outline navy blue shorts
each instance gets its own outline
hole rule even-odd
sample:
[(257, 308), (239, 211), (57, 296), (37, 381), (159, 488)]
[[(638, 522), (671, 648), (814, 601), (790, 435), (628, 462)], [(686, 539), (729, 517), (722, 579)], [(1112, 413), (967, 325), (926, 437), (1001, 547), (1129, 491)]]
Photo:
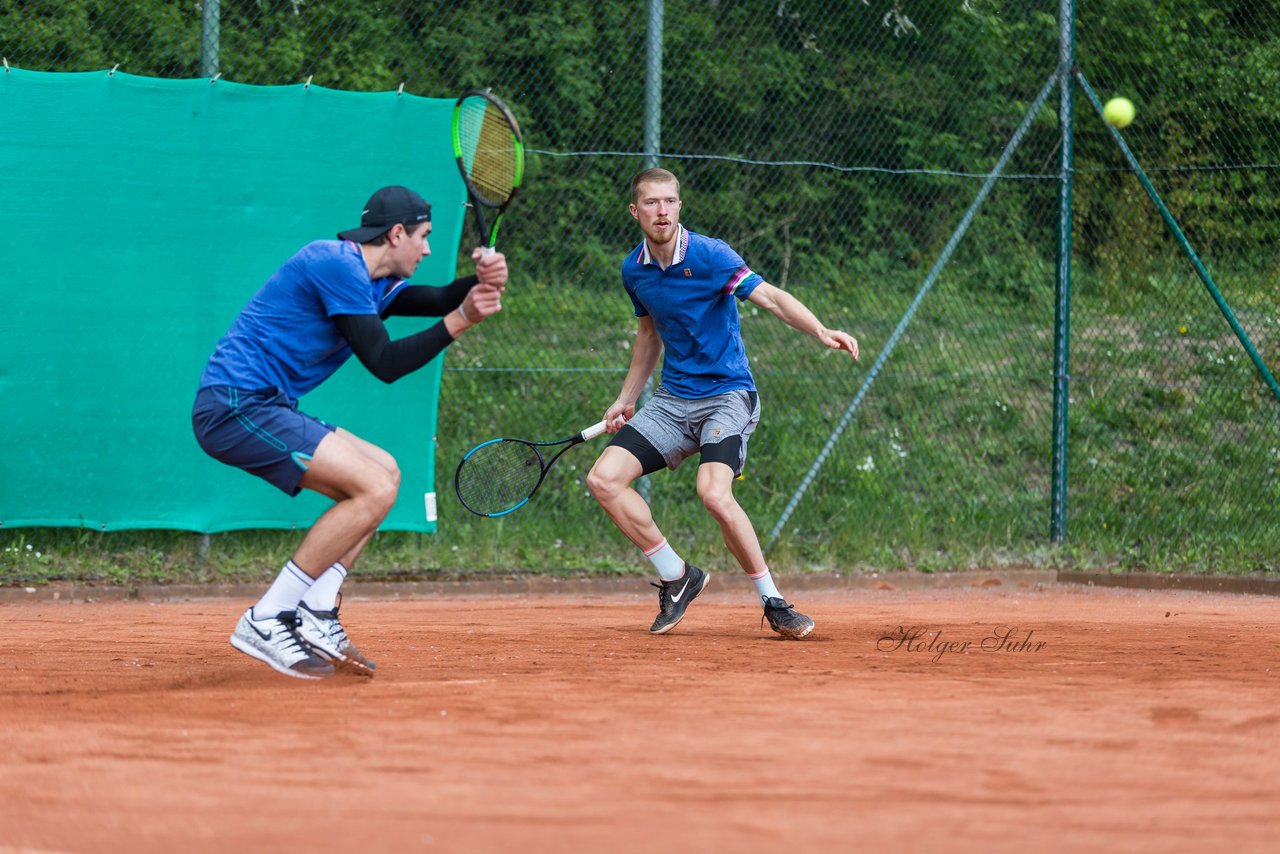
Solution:
[(260, 477), (292, 496), (301, 492), (299, 482), (320, 442), (336, 428), (298, 410), (297, 404), (273, 387), (251, 391), (223, 386), (216, 386), (199, 390), (192, 410), (192, 424), (198, 443), (211, 457)]

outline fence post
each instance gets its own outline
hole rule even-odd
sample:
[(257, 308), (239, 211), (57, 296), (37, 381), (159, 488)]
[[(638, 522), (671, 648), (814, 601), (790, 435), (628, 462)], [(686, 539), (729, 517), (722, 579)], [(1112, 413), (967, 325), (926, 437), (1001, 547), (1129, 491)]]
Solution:
[(220, 0), (203, 0), (202, 7), (201, 52), (201, 77), (213, 78), (218, 72), (220, 60)]
[(661, 114), (661, 97), (662, 83), (661, 76), (663, 41), (663, 22), (664, 0), (648, 0), (648, 27), (647, 31), (644, 115), (644, 168), (657, 167), (660, 148)]
[(1068, 459), (1069, 353), (1072, 221), (1074, 50), (1074, 0), (1060, 0), (1060, 92), (1059, 115), (1061, 137), (1059, 188), (1059, 241), (1055, 296), (1052, 453), (1050, 536), (1052, 542), (1062, 544), (1066, 537), (1067, 467)]
[[(644, 168), (652, 168), (659, 165), (661, 129), (661, 115), (663, 31), (664, 0), (648, 0), (648, 27), (647, 31), (644, 120)], [(651, 483), (647, 474), (639, 479), (637, 490), (647, 503), (651, 501)], [(639, 405), (643, 406), (652, 395), (654, 382), (651, 375), (641, 393)]]

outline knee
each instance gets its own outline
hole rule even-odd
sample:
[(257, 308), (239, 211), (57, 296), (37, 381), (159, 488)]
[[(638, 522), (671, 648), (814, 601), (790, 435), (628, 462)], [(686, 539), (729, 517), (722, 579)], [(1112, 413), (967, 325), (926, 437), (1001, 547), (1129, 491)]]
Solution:
[(719, 522), (724, 522), (730, 519), (737, 505), (730, 488), (723, 488), (717, 485), (699, 484), (698, 493), (700, 499), (710, 514)]
[(606, 475), (597, 463), (590, 471), (587, 476), (587, 488), (595, 500), (602, 505), (607, 503), (618, 495), (621, 490), (622, 486), (617, 480)]
[(385, 465), (378, 466), (367, 494), (375, 508), (384, 516), (389, 512), (397, 497), (401, 481), (401, 474), (398, 466), (392, 458), (389, 466)]

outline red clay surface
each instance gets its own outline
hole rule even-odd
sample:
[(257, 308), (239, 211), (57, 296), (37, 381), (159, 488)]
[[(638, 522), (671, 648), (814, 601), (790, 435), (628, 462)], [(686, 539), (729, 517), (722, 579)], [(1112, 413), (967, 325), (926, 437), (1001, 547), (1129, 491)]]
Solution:
[(747, 588), (725, 583), (694, 605), (684, 623), (666, 637), (647, 634), (657, 597), (634, 595), (445, 596), (396, 601), (351, 598), (342, 612), (350, 634), (380, 666), (375, 680), (345, 677), (312, 684), (285, 678), (231, 649), (226, 638), (247, 601), (0, 604), (4, 638), (0, 670), (0, 849), (78, 852), (195, 851), (856, 851), (1272, 851), (1280, 805), (1280, 602), (1272, 597), (1051, 587), (1032, 589), (801, 591), (795, 596), (819, 626), (811, 640), (785, 643), (763, 629)]

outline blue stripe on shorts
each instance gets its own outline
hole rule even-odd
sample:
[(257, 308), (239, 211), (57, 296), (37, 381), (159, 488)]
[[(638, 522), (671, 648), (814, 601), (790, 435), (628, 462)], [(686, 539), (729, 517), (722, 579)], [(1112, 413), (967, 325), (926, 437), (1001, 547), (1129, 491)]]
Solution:
[(198, 391), (192, 413), (192, 423), (197, 441), (211, 457), (229, 465), (237, 467), (266, 480), (289, 495), (297, 495), (301, 490), (299, 482), (320, 442), (336, 428), (298, 410), (297, 403), (273, 387), (256, 390), (246, 390), (223, 386), (212, 386)]

